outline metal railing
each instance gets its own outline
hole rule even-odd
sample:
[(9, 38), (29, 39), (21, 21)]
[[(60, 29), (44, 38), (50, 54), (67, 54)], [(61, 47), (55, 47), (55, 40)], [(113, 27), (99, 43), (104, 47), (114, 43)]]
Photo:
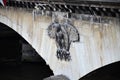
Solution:
[(7, 6), (20, 8), (34, 9), (36, 8), (40, 10), (49, 11), (55, 11), (66, 12), (71, 13), (86, 14), (94, 15), (103, 16), (118, 17), (120, 17), (120, 1), (118, 0), (113, 0), (115, 1), (111, 0), (73, 0), (75, 1), (71, 0), (8, 0), (7, 2)]

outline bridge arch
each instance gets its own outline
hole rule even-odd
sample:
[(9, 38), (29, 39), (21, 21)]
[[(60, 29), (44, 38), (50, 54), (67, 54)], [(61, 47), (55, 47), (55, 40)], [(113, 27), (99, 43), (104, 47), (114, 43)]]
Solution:
[(116, 62), (115, 62), (102, 67), (95, 70), (91, 72), (79, 79), (80, 80), (91, 80), (89, 79), (94, 80), (92, 79), (99, 80), (112, 80), (116, 79), (116, 80), (120, 78), (119, 75), (120, 77), (120, 68), (119, 70), (120, 65), (120, 61)]
[[(12, 7), (11, 10), (12, 11), (8, 10), (9, 16), (8, 14), (8, 17), (6, 13), (7, 9), (6, 12), (3, 8), (3, 13), (4, 15), (1, 14), (0, 17), (0, 22), (8, 26), (15, 31), (27, 41), (37, 52), (40, 52), (40, 50), (39, 50), (42, 47), (38, 45), (42, 45), (41, 44), (40, 40), (41, 41), (42, 40), (41, 37), (43, 34), (43, 31), (46, 31), (42, 29), (45, 29), (45, 27), (41, 27), (43, 28), (40, 27), (45, 25), (44, 24), (44, 23), (41, 24), (37, 21), (38, 22), (34, 21), (33, 22), (33, 18), (31, 12), (32, 14), (32, 11), (30, 11), (31, 13), (27, 12), (26, 14), (24, 11), (25, 10), (20, 11), (15, 9), (15, 11)], [(39, 41), (40, 42), (39, 44), (37, 43), (35, 43)], [(19, 12), (22, 12), (22, 14), (19, 14)], [(35, 37), (39, 35), (40, 37)], [(38, 50), (38, 48), (35, 47), (39, 47), (39, 48)], [(47, 26), (49, 24), (48, 22)], [(10, 12), (12, 12), (13, 10), (13, 13)], [(40, 26), (38, 25), (42, 25)], [(5, 11), (5, 14), (4, 12)], [(44, 21), (45, 23), (45, 20)]]
[[(86, 21), (84, 21), (89, 18), (85, 18), (85, 20), (76, 20), (75, 19), (74, 24), (77, 28), (80, 33), (80, 38), (81, 36), (80, 42), (71, 44), (71, 49), (70, 49), (72, 60), (73, 61), (67, 62), (58, 60), (56, 57), (56, 46), (54, 41), (48, 37), (47, 32), (47, 27), (51, 24), (52, 20), (52, 17), (48, 16), (37, 16), (37, 17), (34, 21), (32, 11), (30, 11), (12, 8), (0, 8), (0, 22), (1, 22), (7, 25), (17, 32), (25, 39), (30, 43), (46, 62), (50, 67), (53, 71), (54, 74), (57, 75), (61, 74), (65, 75), (72, 80), (76, 80), (90, 72), (98, 68), (103, 66), (120, 60), (120, 53), (119, 55), (120, 46), (119, 48), (120, 42), (119, 44), (120, 38), (120, 23), (119, 19), (113, 18), (107, 18), (108, 17), (102, 18), (104, 21), (102, 23), (96, 23), (97, 19), (96, 21), (96, 17), (95, 20), (92, 20), (95, 21), (95, 22), (91, 22), (91, 20)], [(108, 19), (106, 20), (104, 20), (106, 18)], [(77, 15), (80, 16), (82, 15)]]
[[(0, 53), (1, 51), (0, 61), (1, 65), (0, 65), (2, 68), (0, 69), (6, 72), (4, 72), (7, 77), (8, 75), (8, 78), (14, 79), (13, 75), (17, 74), (19, 77), (20, 78), (28, 79), (31, 73), (33, 77), (32, 76), (31, 80), (36, 79), (41, 79), (51, 76), (49, 75), (53, 75), (53, 72), (52, 71), (43, 59), (43, 58), (39, 56), (41, 55), (38, 55), (38, 54), (27, 41), (23, 39), (21, 35), (20, 35), (10, 27), (6, 25), (5, 24), (0, 22), (0, 32), (1, 30), (0, 35), (1, 35), (0, 38), (0, 45), (1, 43), (0, 48), (1, 48)], [(14, 70), (13, 71), (13, 74), (10, 70), (10, 72), (12, 74), (8, 74), (10, 73), (6, 71), (10, 69)], [(5, 77), (1, 77), (1, 79), (6, 79)], [(18, 72), (14, 72), (15, 69)], [(5, 70), (7, 66), (7, 68), (9, 69)], [(22, 76), (21, 75), (21, 74), (25, 76), (24, 77)], [(3, 74), (2, 71), (0, 74)], [(25, 56), (26, 54), (27, 52), (27, 56)], [(14, 67), (14, 69), (11, 68)], [(12, 76), (10, 77), (9, 75), (10, 75)], [(10, 47), (5, 47), (8, 46)], [(20, 69), (22, 68), (23, 70)], [(32, 69), (35, 68), (37, 69)], [(34, 54), (34, 58), (33, 56)], [(30, 51), (32, 52), (29, 52)], [(20, 67), (17, 67), (18, 66)], [(28, 72), (30, 73), (27, 73)], [(27, 74), (24, 74), (25, 73)]]

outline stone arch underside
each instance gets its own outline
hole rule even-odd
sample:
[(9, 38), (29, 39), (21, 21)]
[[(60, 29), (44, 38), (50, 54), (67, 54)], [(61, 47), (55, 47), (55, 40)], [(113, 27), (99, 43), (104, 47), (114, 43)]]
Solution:
[(74, 24), (78, 30), (80, 34), (80, 42), (74, 43), (71, 44), (71, 48), (70, 49), (72, 60), (69, 62), (61, 61), (56, 58), (56, 48), (55, 41), (49, 38), (47, 34), (47, 28), (52, 21), (52, 18), (49, 16), (37, 16), (37, 18), (33, 19), (32, 11), (23, 10), (19, 9), (8, 9), (0, 8), (0, 22), (5, 24), (10, 27), (17, 32), (26, 40), (31, 44), (33, 48), (37, 51), (50, 67), (55, 75), (59, 75), (61, 74), (65, 75), (72, 80), (76, 80), (90, 72), (105, 65), (115, 62), (120, 60), (120, 53), (119, 55), (120, 47), (120, 42), (119, 44), (120, 38), (120, 23), (119, 19), (113, 18), (106, 18), (110, 21), (101, 24), (101, 23), (92, 22), (90, 21), (78, 20), (74, 20)]
[(1, 62), (0, 66), (1, 66), (0, 70), (1, 70), (0, 74), (2, 75), (1, 78), (1, 79), (6, 80), (6, 79), (10, 79), (14, 80), (16, 75), (18, 78), (19, 79), (25, 80), (30, 79), (30, 80), (37, 79), (43, 79), (50, 76), (51, 75), (53, 75), (53, 72), (52, 71), (46, 63), (41, 56), (39, 56), (37, 52), (33, 49), (29, 43), (25, 40), (16, 32), (12, 29), (6, 25), (0, 22), (0, 64)]
[(119, 70), (120, 65), (120, 61), (116, 62), (106, 65), (95, 70), (91, 72), (79, 79), (80, 80), (115, 80), (113, 79), (118, 80), (119, 80), (120, 76), (119, 78), (120, 74), (120, 68)]

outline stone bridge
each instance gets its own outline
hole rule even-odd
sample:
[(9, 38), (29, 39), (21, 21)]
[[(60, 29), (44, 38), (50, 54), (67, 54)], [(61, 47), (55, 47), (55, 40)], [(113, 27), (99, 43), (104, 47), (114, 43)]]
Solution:
[[(89, 73), (97, 69), (115, 62), (120, 61), (120, 18), (116, 17), (109, 17), (105, 16), (105, 17), (100, 16), (88, 15), (71, 13), (71, 18), (65, 17), (67, 13), (63, 12), (56, 12), (48, 13), (47, 15), (47, 11), (44, 15), (35, 13), (34, 11), (30, 9), (10, 7), (0, 7), (0, 23), (2, 23), (8, 26), (14, 30), (19, 34), (27, 41), (32, 45), (32, 46), (46, 62), (50, 67), (54, 74), (55, 75), (61, 75), (61, 74), (66, 76), (70, 79), (73, 80), (77, 80)], [(80, 41), (72, 43), (71, 42), (69, 53), (70, 51), (71, 59), (70, 61), (60, 60), (56, 57), (56, 53), (57, 49), (56, 45), (56, 41), (48, 36), (48, 26), (53, 22), (55, 18), (54, 15), (56, 15), (57, 13), (58, 22), (63, 23), (65, 19), (66, 20), (69, 19), (70, 23), (75, 26), (79, 34), (80, 40)]]

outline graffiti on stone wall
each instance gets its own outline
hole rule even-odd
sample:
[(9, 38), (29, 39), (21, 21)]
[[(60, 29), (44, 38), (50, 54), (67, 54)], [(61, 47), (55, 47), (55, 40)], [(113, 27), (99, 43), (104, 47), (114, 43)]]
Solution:
[(53, 39), (55, 39), (57, 48), (56, 54), (57, 58), (61, 60), (70, 61), (71, 59), (70, 52), (69, 51), (71, 43), (72, 42), (78, 42), (79, 40), (79, 32), (78, 31), (73, 24), (70, 23), (69, 20), (64, 21), (66, 22), (61, 23), (56, 19), (49, 25), (47, 31), (48, 29), (48, 36)]

